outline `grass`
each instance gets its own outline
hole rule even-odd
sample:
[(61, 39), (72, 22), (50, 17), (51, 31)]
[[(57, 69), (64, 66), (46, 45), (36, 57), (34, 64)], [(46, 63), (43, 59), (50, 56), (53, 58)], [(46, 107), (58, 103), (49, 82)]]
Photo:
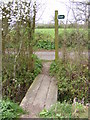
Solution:
[[(35, 32), (38, 33), (47, 34), (51, 35), (54, 40), (55, 34), (55, 29), (51, 28), (45, 28), (47, 29), (43, 28), (45, 29), (36, 29)], [(62, 34), (64, 31), (63, 27), (62, 29), (60, 28), (59, 28), (59, 34)], [(68, 32), (71, 32), (76, 29), (71, 28), (73, 29), (67, 29)]]
[[(47, 29), (43, 28), (45, 29), (36, 29), (35, 31), (36, 35), (38, 33), (42, 33), (42, 34), (51, 36), (51, 41), (53, 41), (55, 37), (55, 29), (51, 28), (45, 28)], [(63, 35), (64, 33), (64, 29), (63, 28), (59, 28), (58, 30), (58, 34), (59, 34)], [(73, 28), (69, 28), (65, 30), (69, 33), (70, 33), (75, 30), (77, 30)], [(85, 32), (85, 30), (81, 29), (79, 30)], [(87, 33), (87, 30), (86, 31)]]
[[(35, 30), (36, 34), (39, 33), (43, 33), (41, 34), (47, 35), (51, 38), (50, 41), (54, 41), (55, 35), (55, 31), (52, 27), (51, 29), (45, 28), (47, 29), (37, 29)], [(63, 34), (64, 30), (65, 29), (59, 29), (59, 34)], [(70, 32), (74, 29), (68, 29), (69, 33)]]

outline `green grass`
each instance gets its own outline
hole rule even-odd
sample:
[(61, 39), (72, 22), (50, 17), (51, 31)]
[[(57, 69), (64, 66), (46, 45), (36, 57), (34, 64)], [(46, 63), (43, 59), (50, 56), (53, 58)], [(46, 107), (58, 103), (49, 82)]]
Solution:
[[(36, 29), (35, 32), (37, 33), (48, 34), (52, 36), (53, 39), (55, 36), (55, 29), (51, 28), (45, 28), (47, 29), (43, 28), (45, 29)], [(57, 29), (59, 30), (59, 34), (62, 34), (64, 31), (63, 27), (61, 30), (61, 28)], [(71, 32), (76, 29), (72, 28), (71, 29), (67, 29), (68, 32)]]
[[(55, 37), (55, 29), (51, 28), (52, 29), (47, 28), (45, 29), (36, 29), (35, 32), (38, 33), (42, 33), (42, 34), (51, 36), (51, 41), (53, 41)], [(63, 34), (64, 33), (64, 29), (59, 29), (59, 34)], [(75, 29), (68, 29), (69, 33), (70, 32)]]
[[(45, 35), (50, 35), (52, 39), (51, 40), (52, 42), (55, 37), (55, 29), (51, 28), (45, 28), (47, 29), (43, 28), (45, 29), (35, 29), (35, 33), (41, 33)], [(64, 29), (63, 28), (59, 28), (58, 30), (58, 34), (59, 34), (63, 35), (64, 33)], [(65, 30), (69, 33), (70, 33), (75, 30), (77, 30), (73, 28), (69, 28)], [(81, 29), (79, 30), (85, 32), (85, 30), (83, 29)], [(86, 32), (87, 32), (87, 31), (86, 30)]]

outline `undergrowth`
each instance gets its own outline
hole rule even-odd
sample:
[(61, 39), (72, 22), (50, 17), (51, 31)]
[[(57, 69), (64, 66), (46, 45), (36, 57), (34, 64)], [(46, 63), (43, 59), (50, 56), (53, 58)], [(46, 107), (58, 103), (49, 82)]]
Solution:
[(80, 64), (75, 64), (75, 62), (71, 61), (66, 60), (68, 61), (65, 63), (61, 60), (57, 61), (59, 62), (53, 62), (51, 65), (50, 70), (50, 74), (56, 76), (57, 80), (58, 88), (58, 100), (62, 102), (62, 101), (67, 100), (65, 101), (70, 101), (72, 102), (75, 97), (76, 97), (81, 100), (82, 100), (83, 96), (85, 98), (85, 102), (89, 102), (87, 101), (88, 99), (88, 91), (89, 85), (88, 78), (89, 80), (88, 71), (88, 65), (87, 63), (83, 64), (82, 63)]
[(51, 50), (55, 49), (55, 45), (54, 42), (53, 42), (46, 40), (40, 40), (36, 43), (35, 47), (39, 49), (42, 49)]
[(19, 118), (20, 115), (21, 117), (21, 115), (26, 113), (27, 112), (23, 110), (18, 104), (14, 103), (8, 99), (9, 100), (0, 100), (0, 112), (1, 116), (0, 114), (2, 120), (11, 120)]
[(16, 71), (16, 75), (14, 79), (13, 74), (14, 70), (13, 72), (14, 64), (14, 59), (13, 55), (9, 55), (11, 56), (5, 56), (6, 59), (3, 60), (3, 74), (2, 83), (3, 87), (2, 90), (3, 96), (6, 100), (7, 97), (14, 101), (18, 102), (20, 103), (28, 89), (37, 75), (41, 72), (42, 66), (41, 60), (36, 57), (38, 56), (34, 55), (32, 56), (34, 60), (34, 70), (31, 72), (27, 70), (27, 62), (25, 58), (22, 59), (22, 61), (20, 57), (20, 61), (18, 65), (17, 63), (16, 69), (17, 67)]
[[(68, 60), (64, 62), (62, 58), (61, 60), (56, 61), (58, 62), (53, 61), (50, 67), (50, 74), (51, 76), (55, 76), (57, 80), (58, 90), (58, 102), (50, 107), (50, 109), (45, 109), (40, 112), (39, 115), (40, 118), (56, 118), (54, 119), (59, 118), (57, 119), (65, 118), (69, 119), (74, 118), (85, 118), (87, 120), (88, 118), (88, 109), (85, 105), (88, 101), (88, 91), (89, 85), (88, 78), (89, 80), (88, 71), (88, 65), (87, 61), (81, 61), (83, 62), (78, 61), (78, 63), (75, 61), (71, 59), (66, 59)], [(76, 104), (73, 104), (73, 100), (76, 96), (80, 102), (76, 102)], [(82, 104), (81, 105), (82, 98), (85, 98), (84, 105)]]
[[(60, 103), (60, 102), (55, 103), (57, 104), (52, 105), (50, 109), (48, 110), (45, 109), (40, 112), (39, 115), (40, 118), (54, 118), (52, 119), (56, 118), (54, 119), (59, 118), (57, 119), (66, 118), (68, 119), (73, 118), (86, 118), (84, 119), (88, 120), (88, 112), (87, 108), (83, 108), (85, 107), (81, 104), (77, 103), (75, 104), (77, 105), (73, 105), (69, 103), (64, 101), (65, 102)], [(75, 112), (77, 109), (78, 113)]]

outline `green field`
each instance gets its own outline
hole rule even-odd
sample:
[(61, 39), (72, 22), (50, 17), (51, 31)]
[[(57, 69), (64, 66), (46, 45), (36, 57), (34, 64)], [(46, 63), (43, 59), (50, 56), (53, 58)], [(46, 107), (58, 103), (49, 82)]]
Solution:
[[(36, 35), (37, 33), (41, 34), (40, 33), (44, 35), (48, 35), (51, 36), (52, 39), (50, 40), (53, 41), (51, 40), (55, 38), (55, 29), (53, 28), (45, 28), (47, 29), (43, 28), (45, 29), (41, 28), (43, 29), (36, 29), (35, 31)], [(58, 29), (58, 34), (64, 35), (65, 31), (65, 29), (61, 28)], [(66, 28), (66, 33), (67, 31), (70, 35), (70, 33), (75, 31), (77, 29), (72, 28), (68, 28), (67, 30)], [(88, 31), (84, 29), (79, 29), (79, 31), (81, 31), (85, 33), (87, 34), (85, 35), (88, 35)]]
[[(88, 30), (86, 29), (79, 29), (79, 30), (72, 28), (67, 29), (59, 28), (58, 31), (59, 49), (60, 48), (63, 46), (64, 41), (66, 41), (65, 43), (67, 48), (76, 48), (79, 44), (82, 48), (83, 47), (85, 48), (83, 49), (88, 48)], [(35, 43), (37, 43), (35, 47), (38, 48), (35, 50), (40, 49), (45, 49), (50, 50), (55, 49), (55, 43), (54, 45), (55, 35), (55, 29), (53, 28), (45, 28), (47, 29), (43, 28), (45, 29), (36, 29), (35, 32), (35, 38), (37, 42)]]
[[(51, 28), (52, 29), (45, 28), (47, 29), (36, 29), (35, 31), (36, 33), (40, 33), (44, 35), (49, 35), (50, 38), (51, 36), (51, 40), (52, 42), (55, 37), (55, 29)], [(64, 29), (59, 29), (59, 34), (64, 34)], [(75, 29), (67, 29), (68, 32), (70, 32), (74, 30)]]

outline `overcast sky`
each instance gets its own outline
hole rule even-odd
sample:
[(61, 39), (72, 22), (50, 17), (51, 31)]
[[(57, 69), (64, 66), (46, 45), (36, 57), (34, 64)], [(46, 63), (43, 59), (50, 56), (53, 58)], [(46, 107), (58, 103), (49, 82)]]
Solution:
[(55, 10), (58, 10), (58, 14), (62, 14), (66, 16), (67, 12), (66, 6), (65, 6), (63, 2), (62, 4), (62, 1), (65, 2), (69, 3), (68, 2), (68, 0), (44, 0), (42, 1), (46, 3), (45, 4), (43, 8), (41, 8), (45, 10), (43, 10), (43, 14), (42, 14), (42, 10), (41, 11), (41, 12), (39, 12), (37, 16), (39, 16), (41, 14), (43, 15), (41, 17), (39, 20), (39, 22), (46, 23), (51, 22), (53, 19), (55, 12)]
[[(35, 0), (41, 3), (42, 5), (41, 9), (37, 12), (37, 22), (35, 23), (48, 23), (52, 22), (54, 18), (53, 19), (55, 12), (55, 10), (58, 10), (58, 14), (65, 15), (65, 19), (63, 21), (65, 22), (67, 18), (67, 14), (69, 9), (68, 8), (65, 4), (69, 5), (69, 0)], [(68, 16), (69, 19), (74, 19), (72, 17), (72, 13), (70, 10)], [(0, 0), (1, 1), (13, 1), (11, 0)], [(73, 0), (76, 1), (84, 1), (82, 0)]]
[[(71, 10), (67, 7), (71, 5), (70, 4), (69, 0), (42, 0), (43, 4), (44, 2), (45, 4), (41, 10), (41, 12), (39, 11), (37, 15), (38, 16), (40, 16), (41, 13), (42, 15), (39, 20), (38, 22), (41, 23), (50, 23), (54, 20), (55, 10), (58, 10), (58, 14), (61, 15), (65, 15), (65, 19), (62, 21), (64, 22), (68, 19), (72, 21), (73, 19), (72, 10)], [(82, 1), (80, 2), (85, 1), (89, 1), (87, 0), (73, 0), (76, 1)], [(42, 13), (43, 11), (43, 15)], [(69, 15), (68, 13), (69, 11)]]

